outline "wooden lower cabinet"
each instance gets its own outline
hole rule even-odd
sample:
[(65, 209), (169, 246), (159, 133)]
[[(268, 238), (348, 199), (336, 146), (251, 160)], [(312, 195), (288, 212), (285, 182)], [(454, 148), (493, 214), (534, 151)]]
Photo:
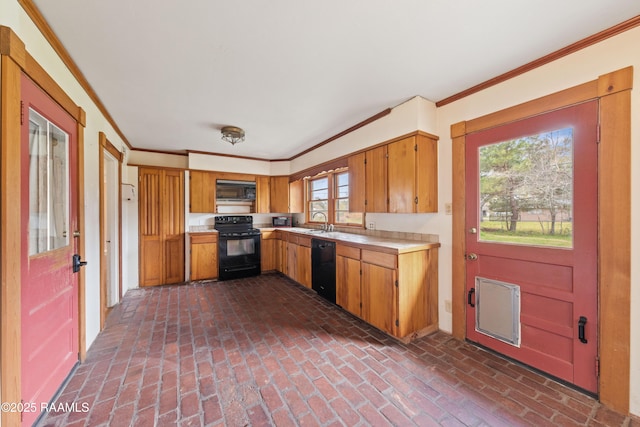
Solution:
[(359, 317), (362, 317), (361, 290), (361, 272), (360, 249), (339, 244), (336, 244), (336, 304), (340, 306), (344, 309)]
[(295, 280), (300, 283), (307, 288), (311, 288), (312, 284), (311, 279), (311, 250), (310, 246), (306, 246), (299, 244), (296, 249), (296, 264), (297, 262), (296, 271), (297, 276)]
[[(384, 332), (406, 342), (438, 330), (438, 245), (432, 245), (427, 249), (398, 253), (383, 252), (372, 246), (367, 245), (336, 242), (336, 304), (351, 313)], [(284, 231), (276, 231), (273, 246), (267, 246), (275, 255), (276, 269), (306, 287), (311, 288), (311, 238)]]
[(336, 244), (336, 303), (341, 307), (388, 334), (405, 341), (436, 331), (438, 327), (438, 307), (437, 248), (397, 254), (392, 254), (354, 247), (348, 245)]
[(362, 301), (362, 319), (381, 330), (395, 336), (397, 315), (396, 310), (396, 270), (364, 262), (362, 262), (362, 284), (361, 289)]
[(279, 230), (275, 230), (273, 233), (275, 241), (274, 247), (275, 253), (275, 268), (279, 273), (287, 274), (287, 265), (286, 261), (287, 251), (287, 233), (283, 232)]
[(190, 269), (190, 280), (197, 280), (214, 279), (218, 277), (218, 238), (217, 233), (199, 233), (190, 235), (190, 248), (191, 254)]
[(276, 231), (263, 231), (261, 234), (261, 245), (260, 249), (261, 255), (261, 272), (267, 272), (277, 270), (277, 248)]
[(286, 244), (286, 265), (285, 274), (292, 279), (296, 281), (297, 275), (297, 265), (296, 256), (297, 244), (293, 242), (289, 241)]
[(286, 269), (286, 275), (304, 286), (311, 289), (311, 240), (309, 237), (301, 236), (289, 235), (286, 245), (286, 260), (287, 264)]

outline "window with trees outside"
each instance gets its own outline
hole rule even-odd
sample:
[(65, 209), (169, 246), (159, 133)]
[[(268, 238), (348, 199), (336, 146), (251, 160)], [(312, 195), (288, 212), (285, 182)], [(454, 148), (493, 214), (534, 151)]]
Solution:
[(480, 147), (479, 153), (480, 191), (480, 241), (543, 246), (572, 247), (573, 227), (573, 128), (564, 128)]
[(349, 175), (348, 170), (341, 170), (324, 174), (308, 179), (307, 204), (308, 202), (308, 216), (307, 221), (311, 223), (326, 223), (340, 225), (359, 226), (363, 226), (363, 214), (358, 212), (349, 212)]

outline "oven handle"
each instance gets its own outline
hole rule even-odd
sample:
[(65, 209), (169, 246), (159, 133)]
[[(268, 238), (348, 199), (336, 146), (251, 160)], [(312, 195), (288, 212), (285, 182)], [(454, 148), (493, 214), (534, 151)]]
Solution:
[(251, 266), (230, 267), (223, 267), (225, 272), (233, 272), (238, 271), (251, 270), (256, 268), (258, 266), (254, 265), (249, 265)]

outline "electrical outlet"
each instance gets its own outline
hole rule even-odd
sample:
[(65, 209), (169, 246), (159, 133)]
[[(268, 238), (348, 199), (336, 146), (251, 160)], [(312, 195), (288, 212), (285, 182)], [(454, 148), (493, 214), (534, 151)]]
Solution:
[(448, 313), (452, 313), (452, 305), (451, 300), (445, 300), (445, 311)]
[(369, 222), (368, 229), (373, 230), (375, 230), (375, 222)]
[(450, 202), (448, 202), (444, 204), (445, 210), (445, 214), (448, 215), (452, 215), (452, 203)]

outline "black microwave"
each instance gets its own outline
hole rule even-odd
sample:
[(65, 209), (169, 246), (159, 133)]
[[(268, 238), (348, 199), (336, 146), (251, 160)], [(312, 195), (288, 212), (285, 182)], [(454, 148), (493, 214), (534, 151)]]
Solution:
[(272, 217), (272, 226), (275, 227), (292, 227), (293, 222), (292, 220), (292, 216), (276, 216)]

